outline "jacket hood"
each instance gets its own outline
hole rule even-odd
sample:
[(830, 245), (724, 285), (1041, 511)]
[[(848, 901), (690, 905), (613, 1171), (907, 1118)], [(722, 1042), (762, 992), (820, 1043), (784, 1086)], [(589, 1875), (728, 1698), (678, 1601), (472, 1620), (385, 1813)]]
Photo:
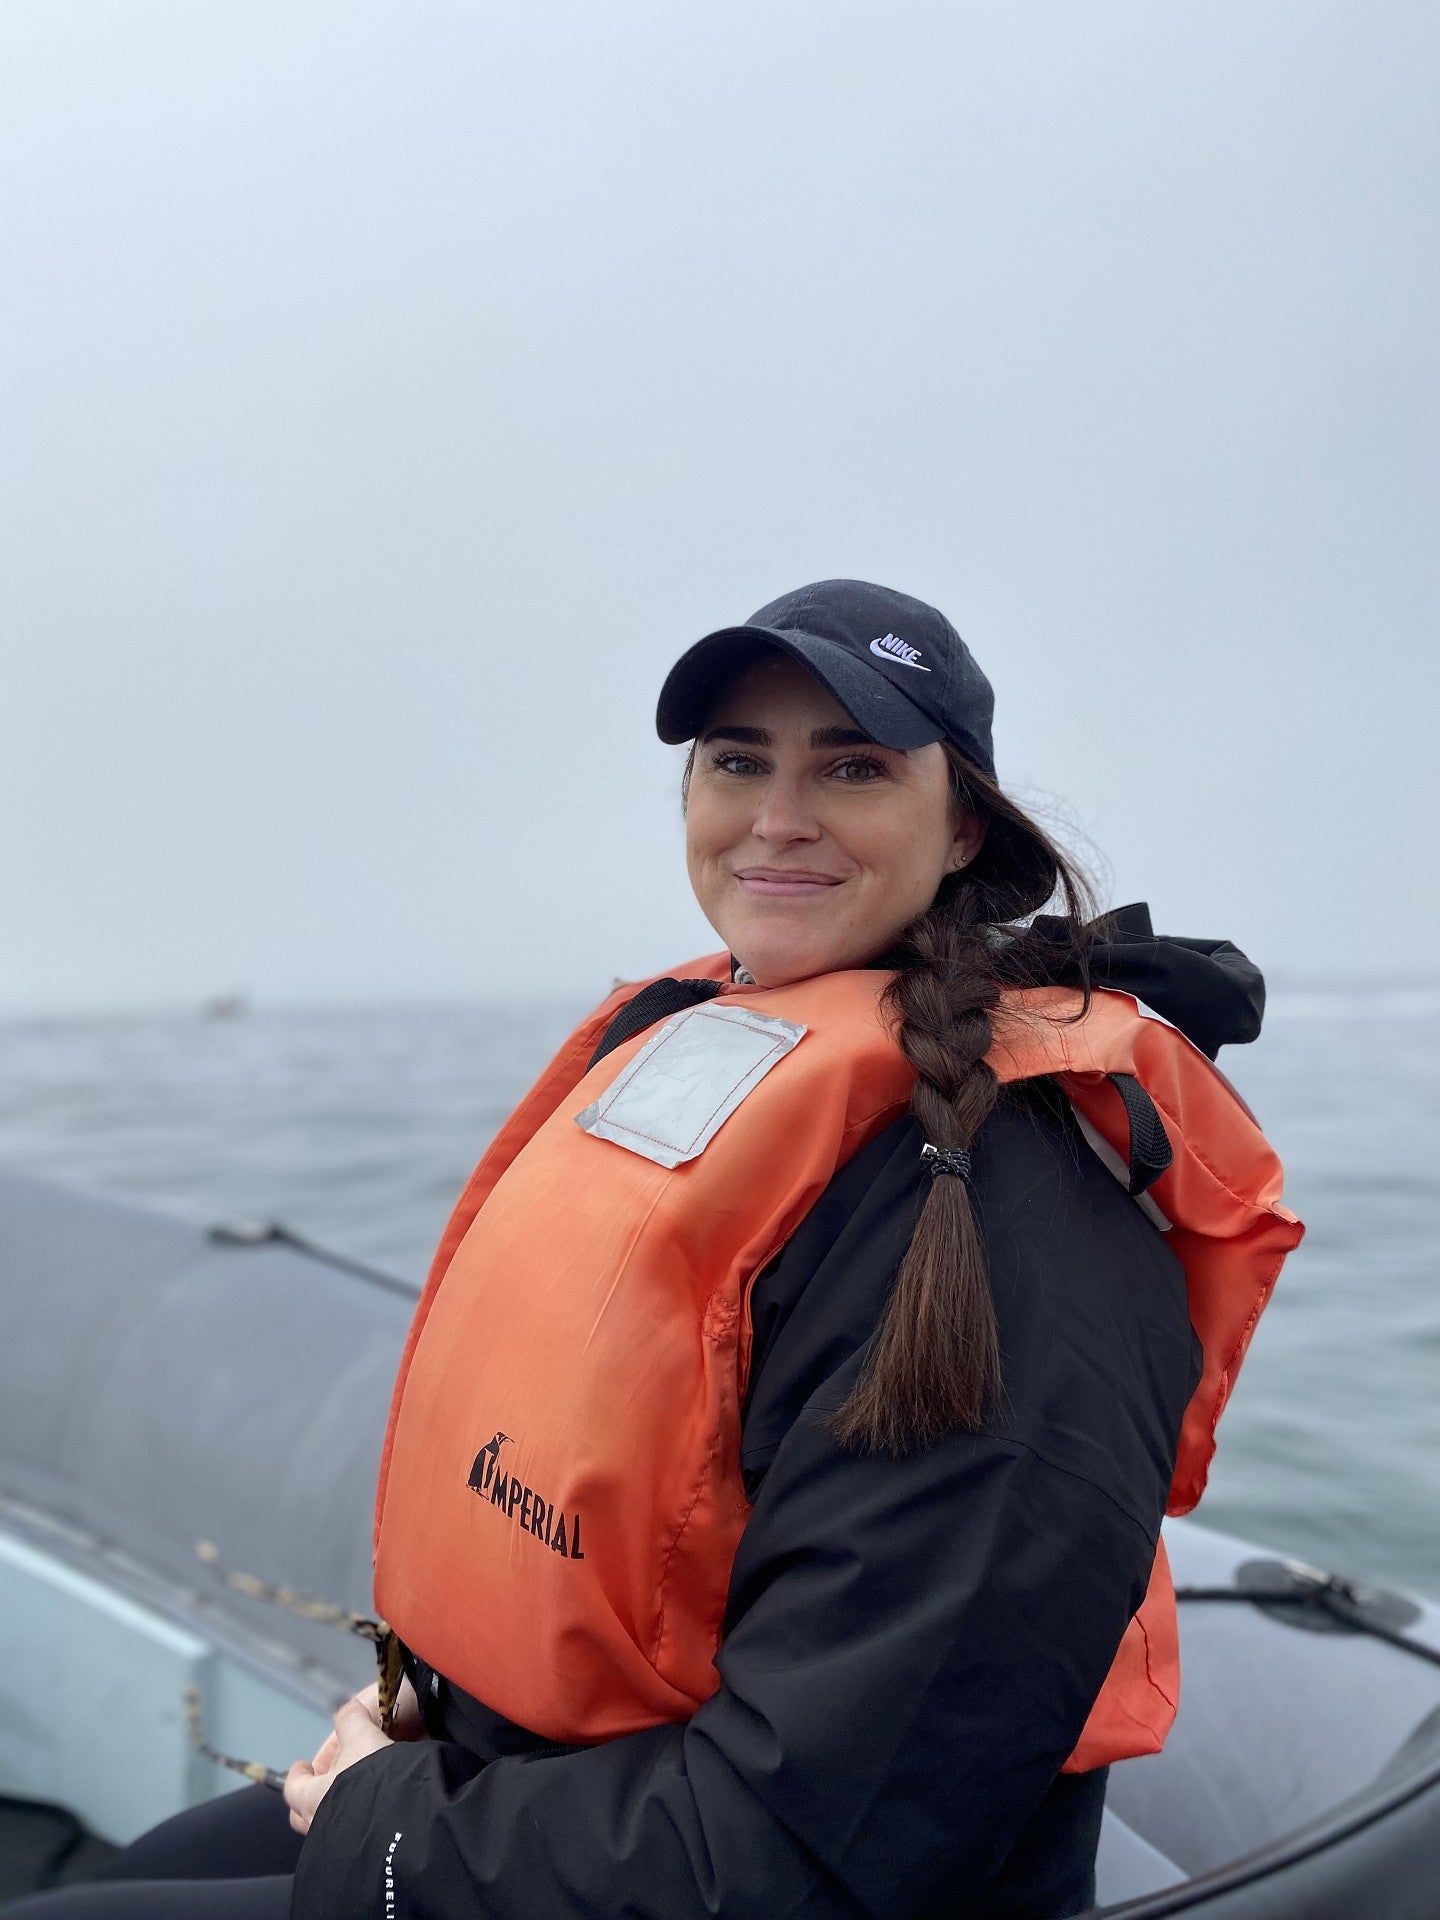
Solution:
[[(1256, 965), (1230, 941), (1155, 935), (1147, 903), (1136, 903), (1111, 911), (1094, 923), (1095, 941), (1090, 954), (1091, 984), (1128, 993), (1174, 1026), (1212, 1061), (1222, 1045), (1252, 1042), (1261, 1030), (1265, 1001), (1265, 980)], [(1056, 946), (1056, 967), (1047, 984), (1080, 985), (1079, 971), (1065, 949), (1068, 943), (1067, 921), (1058, 916), (1038, 916), (1031, 932)]]

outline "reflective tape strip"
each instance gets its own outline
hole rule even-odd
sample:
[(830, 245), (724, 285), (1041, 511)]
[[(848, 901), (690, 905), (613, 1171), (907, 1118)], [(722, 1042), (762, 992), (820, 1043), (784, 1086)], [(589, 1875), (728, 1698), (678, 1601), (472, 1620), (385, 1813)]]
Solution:
[(780, 1060), (800, 1042), (807, 1030), (803, 1025), (750, 1011), (740, 1005), (711, 1003), (682, 1011), (667, 1020), (602, 1096), (575, 1116), (577, 1125), (597, 1138), (610, 1141), (666, 1167), (674, 1167), (701, 1154), (722, 1125)]

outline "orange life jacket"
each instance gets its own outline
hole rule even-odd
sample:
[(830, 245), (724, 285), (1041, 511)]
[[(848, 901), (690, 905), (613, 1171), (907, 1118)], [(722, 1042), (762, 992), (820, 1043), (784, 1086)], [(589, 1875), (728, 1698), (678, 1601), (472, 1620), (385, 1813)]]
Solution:
[[(686, 1023), (741, 1011), (803, 1026), (805, 1036), (754, 1084), (696, 1156), (671, 1166), (575, 1124), (609, 1089), (616, 1100), (655, 1029), (634, 1036), (586, 1071), (594, 1046), (635, 985), (614, 994), (576, 1030), (500, 1132), (471, 1179), (443, 1236), (403, 1353), (382, 1460), (376, 1514), (376, 1605), (403, 1641), (432, 1667), (509, 1719), (560, 1744), (587, 1744), (689, 1716), (719, 1685), (714, 1663), (732, 1560), (749, 1512), (740, 1472), (740, 1410), (749, 1358), (748, 1290), (848, 1158), (908, 1109), (914, 1074), (879, 1015), (885, 972), (836, 972), (773, 990), (729, 985), (729, 956), (715, 955), (682, 970), (726, 982), (719, 997), (675, 1018)], [(1161, 1113), (1174, 1158), (1152, 1189), (1187, 1277), (1191, 1319), (1204, 1349), (1203, 1376), (1184, 1417), (1169, 1510), (1187, 1512), (1203, 1490), (1216, 1423), (1283, 1259), (1303, 1230), (1280, 1202), (1281, 1167), (1247, 1110), (1202, 1053), (1123, 994), (1099, 991), (1082, 1020), (1078, 992), (1052, 988), (1010, 995), (996, 1011), (990, 1062), (1002, 1082), (1053, 1074), (1085, 1121), (1124, 1156), (1130, 1123), (1110, 1073), (1134, 1075)], [(1068, 1768), (1076, 1772), (1161, 1747), (1179, 1696), (1174, 1594), (1162, 1545), (1144, 1602), (1131, 1623)]]

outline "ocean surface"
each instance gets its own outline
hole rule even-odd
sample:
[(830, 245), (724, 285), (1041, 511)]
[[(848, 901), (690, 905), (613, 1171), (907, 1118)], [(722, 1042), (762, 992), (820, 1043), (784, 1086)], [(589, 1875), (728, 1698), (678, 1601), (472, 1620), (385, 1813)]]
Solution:
[[(1398, 1583), (1440, 1598), (1440, 986), (1405, 990), (1276, 990), (1262, 1039), (1252, 1047), (1225, 1049), (1219, 1063), (1260, 1117), (1287, 1164), (1287, 1200), (1309, 1225), (1258, 1333), (1220, 1435), (1219, 1457), (1199, 1519), (1346, 1574)], [(0, 1022), (0, 1161), (184, 1213), (200, 1220), (269, 1220), (418, 1282), (457, 1190), (495, 1128), (572, 1022), (579, 1007), (522, 1005), (248, 1013), (224, 1020), (188, 1015)]]

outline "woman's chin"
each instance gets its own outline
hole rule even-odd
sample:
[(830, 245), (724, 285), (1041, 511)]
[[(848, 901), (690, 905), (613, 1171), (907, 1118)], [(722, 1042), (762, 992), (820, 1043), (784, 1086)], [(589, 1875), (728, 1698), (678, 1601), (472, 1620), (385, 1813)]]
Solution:
[(732, 949), (738, 965), (745, 968), (760, 987), (779, 987), (822, 974), (854, 966), (858, 963), (846, 953), (810, 944), (768, 945), (743, 951), (739, 948)]

